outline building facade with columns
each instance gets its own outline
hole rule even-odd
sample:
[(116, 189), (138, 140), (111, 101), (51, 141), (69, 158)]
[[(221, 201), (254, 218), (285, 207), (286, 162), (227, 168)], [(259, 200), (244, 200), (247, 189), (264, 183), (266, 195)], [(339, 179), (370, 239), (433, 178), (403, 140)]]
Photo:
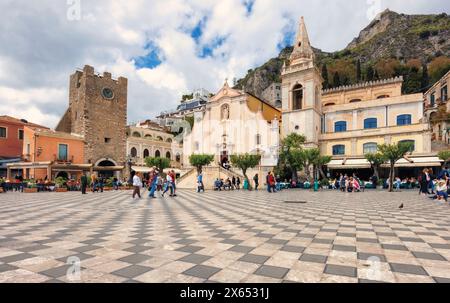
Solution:
[(315, 56), (309, 40), (304, 20), (302, 16), (292, 55), (282, 68), (282, 101), (283, 119), (282, 135), (286, 136), (293, 132), (303, 134), (306, 138), (306, 147), (315, 147), (320, 148), (322, 154), (334, 156), (327, 168), (335, 170), (370, 169), (370, 165), (365, 159), (364, 154), (377, 151), (377, 144), (404, 142), (410, 142), (414, 144), (408, 159), (404, 161), (400, 160), (397, 166), (414, 167), (421, 167), (440, 166), (440, 162), (431, 149), (431, 132), (427, 121), (424, 116), (423, 95), (417, 94), (403, 95), (401, 91), (403, 79), (401, 77), (390, 79), (369, 82), (323, 90), (322, 85), (323, 80), (318, 69), (315, 65)]
[(432, 140), (433, 148), (437, 150), (446, 150), (450, 149), (450, 104), (448, 95), (448, 91), (450, 86), (450, 70), (424, 94), (425, 114), (430, 123), (432, 131)]
[(168, 128), (161, 126), (154, 122), (149, 120), (135, 124), (127, 126), (127, 148), (127, 157), (135, 167), (145, 167), (145, 158), (150, 157), (160, 157), (170, 159), (172, 168), (181, 168), (182, 164), (182, 145), (177, 140), (172, 133), (169, 132)]

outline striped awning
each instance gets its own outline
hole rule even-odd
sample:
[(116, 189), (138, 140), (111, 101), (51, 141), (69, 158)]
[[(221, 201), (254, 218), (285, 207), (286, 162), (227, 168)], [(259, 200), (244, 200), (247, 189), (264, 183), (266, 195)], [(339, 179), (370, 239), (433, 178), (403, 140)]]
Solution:
[[(395, 167), (437, 167), (441, 166), (443, 161), (436, 156), (425, 156), (423, 157), (410, 157), (401, 159), (397, 161)], [(362, 169), (371, 167), (370, 163), (364, 158), (354, 158), (350, 159), (334, 159), (326, 166), (330, 169)], [(389, 167), (389, 164), (384, 164), (380, 167)]]

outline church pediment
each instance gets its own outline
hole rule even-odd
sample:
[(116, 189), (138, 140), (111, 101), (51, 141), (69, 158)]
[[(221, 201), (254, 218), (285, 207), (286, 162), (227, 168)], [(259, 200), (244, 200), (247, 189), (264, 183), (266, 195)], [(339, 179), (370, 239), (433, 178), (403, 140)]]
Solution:
[(226, 81), (224, 85), (219, 91), (219, 92), (210, 99), (210, 102), (215, 102), (220, 100), (221, 99), (226, 97), (229, 98), (237, 97), (245, 95), (244, 94), (244, 93), (238, 90), (234, 89), (230, 87), (229, 86), (227, 82)]

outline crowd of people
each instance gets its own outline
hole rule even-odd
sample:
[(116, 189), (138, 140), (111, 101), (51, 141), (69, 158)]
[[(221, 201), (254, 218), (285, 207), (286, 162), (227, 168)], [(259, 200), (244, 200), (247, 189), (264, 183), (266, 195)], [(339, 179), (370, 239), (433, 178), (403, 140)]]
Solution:
[(419, 193), (423, 195), (428, 196), (433, 199), (440, 201), (448, 201), (448, 197), (450, 190), (450, 171), (448, 167), (445, 167), (438, 176), (433, 175), (433, 171), (429, 169), (424, 169), (418, 179), (420, 185), (420, 189)]
[(171, 170), (166, 174), (161, 173), (156, 167), (153, 167), (151, 173), (143, 175), (139, 172), (137, 172), (132, 176), (131, 181), (133, 188), (133, 192), (132, 196), (134, 200), (136, 196), (141, 199), (141, 190), (144, 189), (149, 191), (148, 198), (156, 198), (156, 194), (160, 193), (163, 198), (166, 193), (170, 191), (169, 197), (173, 197), (177, 196), (176, 191), (176, 175), (174, 170)]

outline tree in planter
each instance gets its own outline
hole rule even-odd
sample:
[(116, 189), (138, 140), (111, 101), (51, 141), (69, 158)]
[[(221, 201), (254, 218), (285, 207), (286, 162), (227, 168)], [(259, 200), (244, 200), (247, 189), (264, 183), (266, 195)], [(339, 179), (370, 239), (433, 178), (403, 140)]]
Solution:
[(375, 153), (369, 153), (365, 154), (366, 161), (367, 160), (370, 164), (371, 166), (374, 171), (374, 175), (379, 179), (379, 168), (382, 164), (386, 162), (386, 160), (384, 156), (379, 152)]
[(444, 167), (447, 166), (450, 161), (450, 151), (446, 150), (448, 151), (442, 151), (438, 153), (438, 157), (444, 161)]
[(285, 138), (281, 142), (279, 166), (283, 166), (287, 168), (291, 171), (291, 176), (292, 180), (297, 181), (297, 171), (302, 169), (304, 165), (301, 165), (301, 161), (299, 161), (298, 154), (302, 149), (301, 146), (305, 141), (307, 139), (303, 136), (295, 133), (291, 133)]
[(194, 154), (189, 157), (189, 161), (192, 166), (196, 167), (198, 175), (199, 174), (203, 171), (202, 170), (203, 166), (206, 166), (210, 164), (214, 159), (214, 155), (204, 154)]
[(170, 159), (166, 158), (156, 157), (147, 157), (146, 159), (145, 157), (145, 162), (148, 167), (157, 167), (160, 172), (162, 172), (165, 168), (169, 168), (170, 166)]
[(400, 142), (396, 144), (383, 144), (378, 146), (378, 150), (389, 163), (390, 167), (389, 180), (389, 192), (393, 191), (394, 168), (396, 162), (401, 159), (409, 152), (410, 152), (413, 146), (411, 142)]
[(251, 184), (248, 177), (246, 173), (249, 168), (253, 168), (257, 166), (260, 162), (261, 159), (261, 155), (255, 154), (250, 154), (246, 153), (246, 154), (235, 155), (231, 155), (230, 159), (233, 166), (239, 167), (242, 171), (245, 179), (249, 185), (249, 189), (251, 189)]
[(314, 159), (313, 163), (316, 168), (319, 172), (323, 180), (327, 179), (327, 178), (323, 170), (323, 166), (327, 165), (332, 159), (332, 157), (330, 156), (324, 156), (320, 155), (320, 152), (318, 148), (317, 150), (319, 153), (319, 155)]
[[(306, 149), (302, 150), (302, 156), (304, 163), (305, 170), (307, 177), (308, 180), (311, 184), (314, 180), (315, 170), (316, 166), (315, 164), (320, 156), (320, 152), (319, 149), (314, 148), (312, 149)], [(311, 176), (310, 167), (313, 166), (313, 176)]]

